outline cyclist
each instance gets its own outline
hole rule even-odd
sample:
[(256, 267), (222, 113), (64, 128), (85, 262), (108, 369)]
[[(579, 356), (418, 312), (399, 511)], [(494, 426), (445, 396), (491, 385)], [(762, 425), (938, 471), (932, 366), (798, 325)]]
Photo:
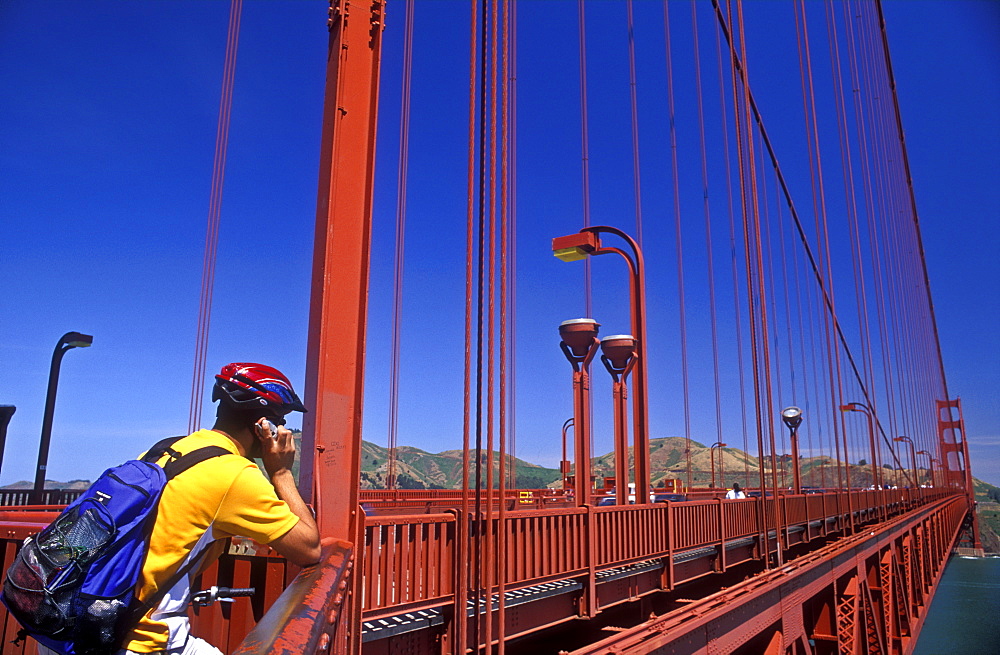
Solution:
[[(165, 594), (157, 607), (145, 615), (127, 637), (120, 655), (136, 653), (165, 653), (169, 655), (221, 655), (221, 651), (191, 634), (186, 609), (191, 591), (191, 580), (221, 554), (225, 538), (243, 536), (270, 547), (299, 567), (317, 564), (320, 554), (320, 538), (312, 513), (298, 493), (291, 471), (296, 452), (291, 432), (284, 427), (286, 414), (306, 411), (287, 378), (275, 368), (253, 363), (231, 363), (220, 369), (213, 391), (213, 401), (219, 401), (216, 422), (211, 430), (200, 430), (176, 442), (172, 447), (180, 453), (215, 444), (231, 453), (210, 459), (173, 478), (164, 489), (140, 581), (140, 601), (149, 597), (192, 557), (202, 561)], [(263, 460), (263, 473), (253, 461), (255, 457)]]

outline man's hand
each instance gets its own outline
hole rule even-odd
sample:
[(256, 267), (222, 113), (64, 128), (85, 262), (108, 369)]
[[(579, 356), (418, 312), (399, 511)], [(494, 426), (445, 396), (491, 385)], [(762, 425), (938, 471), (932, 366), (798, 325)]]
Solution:
[(317, 563), (320, 555), (320, 541), (317, 526), (310, 510), (298, 493), (292, 473), (296, 452), (295, 446), (291, 431), (283, 426), (278, 426), (276, 435), (272, 437), (269, 428), (269, 422), (264, 417), (256, 423), (257, 437), (261, 444), (261, 458), (266, 472), (278, 496), (288, 504), (289, 508), (300, 520), (288, 533), (271, 542), (271, 547), (284, 556), (291, 562), (300, 566), (308, 566)]
[(277, 426), (277, 434), (274, 438), (270, 436), (270, 431), (267, 426), (270, 425), (266, 418), (262, 418), (257, 422), (255, 430), (261, 445), (261, 458), (267, 475), (272, 479), (279, 471), (286, 470), (291, 472), (295, 459), (296, 451), (292, 433), (284, 426)]

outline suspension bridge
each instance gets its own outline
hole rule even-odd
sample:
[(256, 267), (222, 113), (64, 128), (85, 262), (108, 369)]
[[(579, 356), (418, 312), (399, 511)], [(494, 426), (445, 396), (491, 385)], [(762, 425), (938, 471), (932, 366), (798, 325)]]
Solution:
[[(315, 510), (325, 545), (323, 563), (301, 572), (260, 544), (233, 539), (221, 561), (202, 575), (201, 586), (256, 587), (253, 599), (193, 610), (194, 632), (230, 653), (811, 653), (911, 653), (947, 560), (955, 548), (980, 549), (961, 403), (948, 393), (882, 8), (878, 1), (531, 3), (479, 0), (466, 4), (332, 0), (310, 303), (300, 488)], [(427, 414), (451, 413), (461, 480), (457, 489), (402, 489), (399, 431), (417, 404)], [(200, 426), (222, 184), (242, 3), (232, 1), (192, 389), (190, 429)], [(376, 335), (390, 343), (383, 365), (388, 459), (362, 489), (362, 418)], [(43, 497), (7, 495), (2, 510), (5, 568), (24, 538), (40, 530), (68, 499), (48, 490)], [(562, 443), (558, 482), (543, 488), (519, 487), (517, 456), (527, 439)], [(437, 39), (464, 71), (432, 100), (411, 105), (422, 80), (442, 73), (414, 56), (414, 40)], [(518, 39), (519, 14), (551, 13), (552, 28), (575, 35), (573, 56)], [(406, 255), (431, 261), (459, 293), (404, 288)], [(392, 242), (391, 301), (369, 295), (376, 240)], [(467, 29), (456, 35), (414, 29), (423, 10), (462, 12)], [(550, 93), (522, 94), (524, 67), (550, 67)], [(442, 145), (433, 153), (409, 151), (410, 135), (432, 130)], [(532, 185), (544, 187), (545, 206), (527, 206), (517, 193)], [(402, 375), (422, 356), (460, 363)], [(669, 461), (656, 450), (664, 437), (682, 438)], [(5, 653), (18, 629), (3, 612)], [(390, 91), (379, 76), (391, 64), (399, 85)], [(709, 446), (710, 479), (697, 455), (702, 441)], [(412, 199), (446, 196), (436, 212)], [(375, 208), (375, 197), (395, 197), (393, 209)], [(744, 497), (726, 498), (732, 481), (744, 487)], [(369, 321), (375, 301), (388, 321)], [(34, 653), (30, 642), (8, 652)]]

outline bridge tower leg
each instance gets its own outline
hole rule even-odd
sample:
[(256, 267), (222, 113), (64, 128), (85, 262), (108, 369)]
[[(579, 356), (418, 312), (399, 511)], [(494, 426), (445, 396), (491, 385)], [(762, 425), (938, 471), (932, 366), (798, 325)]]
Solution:
[(960, 398), (954, 400), (936, 401), (937, 407), (938, 433), (941, 463), (941, 484), (945, 487), (964, 487), (968, 497), (969, 513), (959, 546), (982, 551), (977, 514), (975, 510), (975, 495), (970, 462)]
[[(362, 405), (373, 193), (377, 107), (384, 0), (331, 0), (328, 25), (330, 32), (323, 119), (304, 399), (309, 410), (303, 420), (303, 447), (300, 483), (303, 497), (313, 499), (321, 536), (353, 542), (356, 566), (363, 548), (364, 518), (359, 509), (358, 491), (360, 475)], [(360, 626), (360, 587), (356, 584), (344, 607), (345, 619), (338, 624), (354, 631)], [(339, 653), (360, 651), (360, 635), (345, 635), (341, 629), (332, 650)], [(357, 572), (353, 577), (355, 583), (362, 578)], [(353, 640), (349, 651), (346, 645), (347, 638)]]

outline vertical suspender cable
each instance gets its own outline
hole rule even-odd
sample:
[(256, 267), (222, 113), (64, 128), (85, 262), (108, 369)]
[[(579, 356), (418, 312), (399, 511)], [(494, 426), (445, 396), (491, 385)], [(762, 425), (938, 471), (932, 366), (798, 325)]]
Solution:
[(673, 204), (675, 224), (675, 242), (677, 262), (678, 312), (680, 341), (683, 406), (685, 433), (685, 449), (687, 469), (687, 484), (689, 489), (692, 485), (691, 449), (689, 373), (688, 369), (686, 319), (682, 233), (682, 220), (680, 206), (679, 169), (677, 151), (676, 126), (669, 16), (669, 6), (667, 0), (663, 1), (665, 50), (666, 54), (668, 111), (670, 134), (673, 192)]
[[(716, 304), (710, 205), (709, 200), (709, 187), (707, 167), (707, 153), (704, 108), (701, 76), (702, 72), (699, 45), (697, 19), (697, 6), (695, 0), (691, 0), (691, 8), (697, 106), (698, 110), (704, 218), (706, 241), (707, 283), (708, 283), (713, 371), (715, 412), (716, 412), (716, 441), (723, 442), (721, 393), (720, 388), (720, 371), (718, 341), (718, 328)], [(726, 487), (724, 475), (720, 486)]]
[(633, 6), (632, 0), (626, 0), (628, 37), (629, 73), (631, 121), (633, 168), (636, 226), (636, 240), (641, 250), (643, 242), (642, 233), (641, 191), (640, 176), (639, 140), (637, 100), (637, 89), (635, 57)]
[[(835, 315), (831, 256), (829, 244), (823, 176), (817, 122), (817, 117), (805, 5), (797, 0), (794, 7), (801, 82), (803, 97), (803, 110), (808, 148), (813, 207), (815, 219), (814, 224), (818, 245), (820, 265), (826, 285), (829, 287), (828, 302), (830, 313), (823, 313), (824, 342), (829, 380), (830, 411), (842, 402), (843, 388), (839, 353), (830, 327)], [(836, 436), (836, 416), (832, 417)]]
[(503, 28), (500, 33), (501, 51), (500, 82), (501, 86), (500, 99), (501, 116), (500, 123), (501, 137), (500, 152), (500, 228), (501, 238), (499, 275), (501, 288), (500, 297), (500, 321), (499, 325), (500, 339), (499, 358), (500, 362), (499, 413), (499, 497), (497, 547), (498, 593), (498, 655), (504, 655), (506, 638), (505, 627), (505, 585), (507, 569), (506, 542), (507, 445), (508, 341), (508, 286), (510, 261), (509, 254), (508, 190), (509, 86), (509, 58), (510, 0), (502, 0)]
[(489, 117), (484, 129), (487, 152), (486, 166), (487, 174), (481, 177), (485, 183), (486, 211), (489, 235), (486, 239), (485, 278), (488, 299), (485, 328), (486, 334), (486, 350), (487, 380), (485, 400), (487, 445), (486, 458), (487, 475), (486, 494), (485, 568), (484, 582), (485, 594), (485, 651), (492, 652), (493, 632), (492, 603), (496, 566), (494, 531), (495, 486), (494, 455), (496, 357), (495, 335), (496, 331), (496, 283), (497, 201), (496, 197), (497, 161), (496, 117), (497, 99), (497, 56), (498, 0), (489, 0), (489, 33), (484, 65), (484, 73), (488, 65), (489, 70), (485, 100), (488, 107)]
[[(749, 188), (747, 163), (750, 158), (745, 151), (751, 141), (744, 114), (750, 110), (746, 107), (746, 80), (743, 81), (744, 94), (739, 93), (741, 72), (739, 64), (740, 58), (736, 51), (735, 30), (729, 44), (730, 48), (732, 83), (732, 95), (734, 106), (734, 121), (736, 129), (737, 158), (740, 187), (740, 198), (744, 229), (744, 251), (746, 271), (747, 299), (750, 327), (750, 342), (752, 361), (758, 460), (760, 464), (759, 477), (759, 487), (762, 493), (766, 487), (765, 477), (762, 412), (763, 396), (760, 386), (761, 378), (759, 370), (757, 316), (755, 309), (755, 293), (752, 274), (752, 223), (750, 217), (750, 197), (753, 191)], [(730, 19), (732, 19), (732, 9), (730, 9)]]
[(507, 203), (505, 218), (508, 234), (509, 266), (505, 269), (508, 280), (508, 293), (507, 298), (508, 318), (506, 323), (509, 335), (507, 384), (509, 390), (507, 408), (508, 439), (510, 460), (509, 486), (517, 488), (516, 431), (516, 328), (517, 323), (516, 300), (517, 239), (516, 220), (516, 73), (517, 68), (516, 39), (517, 3), (507, 1), (508, 16), (505, 41), (509, 56), (505, 78), (508, 84), (507, 106), (507, 116), (503, 123), (509, 134), (505, 140), (507, 150), (504, 159), (506, 170), (505, 178), (507, 189), (503, 195)]
[[(464, 645), (468, 643), (466, 614), (468, 601), (472, 601), (475, 611), (479, 610), (479, 593), (471, 594), (478, 575), (478, 568), (471, 570), (473, 563), (479, 560), (478, 549), (473, 548), (473, 533), (478, 522), (478, 492), (474, 515), (470, 513), (470, 465), (472, 409), (472, 347), (474, 285), (474, 245), (476, 230), (475, 211), (476, 129), (477, 102), (478, 50), (477, 27), (479, 19), (478, 0), (470, 0), (469, 106), (467, 144), (467, 204), (466, 227), (466, 273), (463, 431), (462, 499), (458, 537), (460, 553), (458, 564), (459, 583), (453, 613), (457, 643)], [(473, 620), (473, 641), (478, 644), (478, 620)]]
[(476, 93), (478, 97), (476, 152), (478, 183), (476, 193), (477, 258), (476, 263), (476, 363), (475, 372), (476, 398), (474, 415), (475, 443), (475, 488), (473, 576), (475, 591), (474, 645), (477, 653), (482, 639), (483, 623), (489, 620), (489, 615), (482, 616), (484, 610), (488, 611), (488, 603), (484, 601), (483, 574), (483, 525), (482, 507), (483, 483), (483, 408), (484, 398), (483, 381), (485, 269), (486, 261), (486, 200), (485, 196), (487, 168), (485, 159), (487, 154), (486, 131), (488, 24), (490, 19), (487, 0), (483, 0), (482, 16), (479, 25), (480, 34), (478, 59), (479, 63), (479, 84)]
[[(587, 95), (586, 44), (585, 10), (584, 0), (578, 0), (579, 63), (580, 75), (581, 138), (582, 162), (582, 185), (583, 223), (584, 227), (590, 227), (589, 154), (589, 137)], [(592, 317), (592, 287), (591, 258), (587, 257), (584, 262), (585, 290), (585, 317)]]
[(231, 0), (219, 114), (218, 118), (204, 256), (202, 280), (188, 428), (189, 433), (198, 429), (201, 421), (205, 369), (211, 312), (219, 228), (232, 101), (241, 14), (242, 0)]
[(412, 45), (415, 2), (408, 0), (405, 4), (406, 9), (404, 23), (404, 50), (401, 101), (399, 156), (397, 182), (397, 199), (394, 272), (394, 299), (392, 323), (388, 435), (388, 457), (386, 483), (388, 489), (397, 489), (398, 405), (400, 370), (401, 327), (404, 269), (407, 177), (412, 67)]
[[(729, 224), (730, 263), (733, 295), (733, 312), (736, 335), (736, 345), (741, 417), (742, 449), (744, 453), (749, 453), (749, 442), (748, 438), (745, 372), (743, 335), (739, 289), (735, 218), (732, 175), (729, 148), (730, 141), (726, 111), (726, 86), (723, 68), (722, 39), (723, 26), (717, 20), (715, 32), (721, 127), (725, 149), (724, 153)], [(749, 457), (744, 457), (744, 487), (750, 488)], [(721, 13), (717, 5), (716, 10)]]

